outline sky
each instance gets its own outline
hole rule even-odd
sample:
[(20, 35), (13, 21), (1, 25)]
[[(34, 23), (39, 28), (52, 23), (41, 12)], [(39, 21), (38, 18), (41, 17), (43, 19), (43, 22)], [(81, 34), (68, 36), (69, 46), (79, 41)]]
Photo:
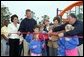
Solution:
[(39, 17), (38, 22), (42, 20), (42, 16), (44, 15), (48, 15), (50, 18), (51, 23), (53, 19), (56, 15), (56, 10), (58, 7), (61, 11), (62, 10), (68, 6), (69, 5), (75, 2), (78, 2), (76, 1), (1, 1), (1, 3), (5, 5), (5, 6), (9, 8), (9, 11), (13, 14), (11, 15), (16, 14), (17, 14), (20, 20), (20, 18), (25, 18), (25, 10), (27, 9), (31, 9), (34, 13), (35, 11), (35, 16), (38, 17)]

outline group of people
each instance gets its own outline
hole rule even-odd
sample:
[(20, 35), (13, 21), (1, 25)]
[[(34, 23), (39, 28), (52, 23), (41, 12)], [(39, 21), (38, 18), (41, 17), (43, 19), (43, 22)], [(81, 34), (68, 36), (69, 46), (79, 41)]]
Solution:
[(9, 47), (9, 56), (84, 56), (82, 55), (84, 54), (80, 53), (84, 51), (80, 49), (84, 48), (83, 47), (83, 22), (76, 19), (78, 18), (75, 16), (76, 15), (72, 13), (68, 15), (67, 20), (69, 21), (61, 23), (60, 20), (62, 20), (58, 17), (54, 17), (53, 22), (53, 24), (51, 24), (49, 23), (49, 19), (44, 19), (43, 23), (41, 24), (37, 24), (37, 21), (36, 20), (32, 18), (31, 11), (32, 10), (28, 9), (26, 11), (26, 17), (22, 20), (20, 24), (18, 22), (18, 16), (16, 15), (12, 15), (11, 18), (11, 22), (9, 25), (6, 19), (5, 21), (4, 19), (3, 26), (1, 29), (1, 54), (2, 56), (6, 56), (7, 47)]

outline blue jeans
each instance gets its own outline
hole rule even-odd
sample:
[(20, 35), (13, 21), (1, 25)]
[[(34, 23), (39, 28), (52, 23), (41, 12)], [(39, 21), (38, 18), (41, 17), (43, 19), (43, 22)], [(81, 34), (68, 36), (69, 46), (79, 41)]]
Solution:
[(47, 52), (46, 49), (42, 49), (42, 56), (47, 56)]

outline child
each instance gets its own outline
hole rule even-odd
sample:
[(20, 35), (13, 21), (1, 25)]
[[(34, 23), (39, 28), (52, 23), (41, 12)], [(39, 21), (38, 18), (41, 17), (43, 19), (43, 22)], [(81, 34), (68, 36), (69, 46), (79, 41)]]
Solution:
[[(63, 37), (61, 37), (58, 41), (59, 48), (58, 49), (58, 55), (61, 56), (77, 56), (78, 55), (77, 50), (77, 46), (79, 43), (78, 38), (75, 34), (75, 36)], [(66, 32), (74, 29), (74, 27), (72, 25), (68, 24), (65, 26), (65, 30)]]
[(46, 31), (44, 31), (44, 25), (42, 25), (44, 24), (40, 25), (40, 33), (39, 38), (41, 41), (43, 45), (42, 52), (42, 56), (47, 56), (47, 50), (46, 52), (47, 49), (47, 45), (46, 47), (47, 43), (46, 45), (46, 40), (48, 40), (48, 35)]
[(34, 31), (33, 37), (34, 36), (32, 41), (30, 41), (29, 47), (30, 51), (30, 55), (33, 56), (42, 56), (42, 43), (39, 39), (39, 34), (40, 30), (39, 26), (35, 26)]
[[(58, 44), (57, 45), (58, 36), (53, 34), (52, 34), (50, 35), (49, 36), (48, 44), (49, 50), (49, 56), (57, 56), (57, 52)], [(49, 30), (52, 30), (54, 26), (55, 25), (50, 25)]]

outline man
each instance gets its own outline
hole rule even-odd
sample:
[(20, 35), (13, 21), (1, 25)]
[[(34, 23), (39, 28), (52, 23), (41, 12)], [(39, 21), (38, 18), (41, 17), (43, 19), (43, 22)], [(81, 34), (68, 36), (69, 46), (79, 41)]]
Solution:
[(7, 28), (8, 24), (8, 20), (4, 20), (3, 23), (3, 27), (1, 29), (1, 56), (8, 56), (9, 54), (8, 55), (9, 51), (8, 53), (8, 46), (7, 44), (8, 40), (8, 36), (7, 38), (8, 34), (8, 26)]
[[(32, 33), (33, 31), (34, 26), (38, 23), (33, 19), (31, 14), (32, 14), (30, 9), (27, 9), (26, 12), (26, 18), (24, 18), (24, 21), (23, 19), (21, 23), (18, 31), (19, 31), (23, 34), (23, 38), (25, 39), (25, 38), (27, 34), (27, 32), (28, 32)], [(24, 39), (24, 44), (26, 45), (26, 46), (24, 50), (24, 56), (27, 56), (28, 55), (28, 51), (27, 53), (28, 49), (28, 43), (26, 42), (25, 41)]]
[(26, 18), (24, 18), (24, 21), (23, 19), (20, 25), (20, 27), (18, 31), (23, 32), (23, 37), (25, 38), (27, 32), (33, 32), (33, 30), (34, 26), (38, 23), (32, 18), (32, 14), (30, 9), (27, 9), (26, 12)]
[[(82, 50), (83, 48), (83, 22), (82, 22), (76, 19), (78, 18), (72, 13), (68, 16), (68, 21), (69, 19), (68, 23), (70, 24), (75, 27), (74, 30), (68, 31), (69, 32), (59, 33), (58, 36), (60, 37), (67, 36), (71, 36), (75, 35), (82, 36), (82, 37), (79, 37), (79, 46), (81, 46)], [(62, 25), (54, 28), (53, 30), (48, 33), (51, 33), (52, 31), (55, 32), (59, 31), (64, 30), (64, 29), (67, 24), (67, 23), (66, 23)], [(83, 49), (82, 51), (81, 49), (82, 55), (83, 57)], [(81, 48), (79, 48), (79, 49), (80, 49)], [(80, 51), (79, 52), (80, 54)]]

